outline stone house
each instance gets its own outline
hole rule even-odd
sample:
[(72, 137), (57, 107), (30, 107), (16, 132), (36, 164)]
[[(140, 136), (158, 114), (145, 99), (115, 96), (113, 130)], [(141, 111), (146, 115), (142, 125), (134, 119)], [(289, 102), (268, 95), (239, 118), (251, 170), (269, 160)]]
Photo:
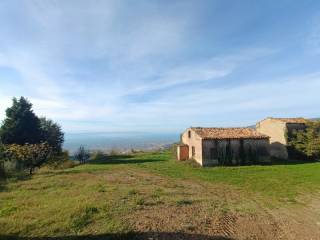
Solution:
[(293, 130), (301, 130), (305, 129), (305, 125), (307, 120), (303, 118), (273, 118), (269, 117), (261, 121), (256, 124), (256, 129), (259, 133), (264, 134), (270, 137), (270, 143), (269, 150), (270, 156), (283, 159), (288, 159), (289, 156), (287, 148), (287, 136), (290, 136)]
[(250, 128), (210, 128), (192, 127), (185, 130), (181, 136), (181, 145), (178, 146), (177, 151), (177, 156), (178, 160), (194, 159), (197, 162), (202, 166), (209, 166), (221, 164), (239, 164), (247, 161), (246, 157), (252, 153), (254, 160), (264, 160), (268, 159), (268, 153), (269, 137)]

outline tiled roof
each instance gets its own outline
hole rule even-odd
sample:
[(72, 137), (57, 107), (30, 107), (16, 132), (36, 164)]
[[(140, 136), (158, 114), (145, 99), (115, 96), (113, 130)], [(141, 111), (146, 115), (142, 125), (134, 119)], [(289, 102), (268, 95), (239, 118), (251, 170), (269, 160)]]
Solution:
[(274, 120), (278, 120), (286, 123), (305, 123), (307, 122), (306, 119), (299, 117), (301, 118), (270, 118)]
[(269, 138), (269, 137), (256, 131), (256, 130), (249, 128), (206, 128), (196, 127), (194, 128), (190, 128), (193, 129), (201, 138), (206, 139), (238, 139), (242, 138), (247, 139), (265, 139)]

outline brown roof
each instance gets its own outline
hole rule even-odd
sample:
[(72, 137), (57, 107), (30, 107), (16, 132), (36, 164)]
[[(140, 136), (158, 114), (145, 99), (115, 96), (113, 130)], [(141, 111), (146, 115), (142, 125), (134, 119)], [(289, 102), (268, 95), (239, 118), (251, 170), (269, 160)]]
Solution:
[(272, 119), (281, 121), (287, 123), (305, 123), (307, 122), (306, 119), (300, 117), (298, 118), (270, 118)]
[(201, 138), (206, 139), (238, 139), (242, 138), (251, 139), (264, 139), (269, 138), (269, 137), (263, 134), (258, 133), (256, 130), (249, 128), (207, 128), (195, 127), (197, 128), (192, 128)]

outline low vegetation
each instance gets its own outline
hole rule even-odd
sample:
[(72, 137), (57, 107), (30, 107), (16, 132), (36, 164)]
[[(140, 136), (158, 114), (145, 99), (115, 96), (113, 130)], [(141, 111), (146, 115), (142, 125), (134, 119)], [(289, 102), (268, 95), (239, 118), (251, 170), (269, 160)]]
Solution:
[(292, 157), (296, 157), (301, 159), (303, 160), (307, 159), (312, 160), (319, 159), (320, 157), (320, 122), (319, 120), (316, 120), (312, 121), (308, 121), (306, 125), (306, 128), (302, 130), (296, 130), (287, 134), (288, 141), (289, 145), (289, 152)]
[[(248, 230), (243, 229), (247, 225), (271, 224), (271, 231), (267, 226), (260, 226), (260, 230), (255, 233), (250, 230), (258, 238), (268, 239), (267, 232), (261, 231), (261, 227), (275, 235), (280, 223), (265, 213), (272, 211), (273, 216), (281, 212), (283, 219), (290, 206), (305, 212), (304, 207), (314, 200), (319, 200), (320, 180), (320, 163), (288, 164), (284, 165), (227, 167), (205, 168), (196, 168), (188, 162), (177, 162), (169, 151), (110, 156), (100, 153), (87, 163), (63, 170), (42, 169), (37, 173), (22, 180), (11, 178), (1, 184), (0, 191), (0, 237), (63, 237), (67, 236), (100, 239), (109, 238), (131, 239), (136, 236), (145, 240), (158, 235), (160, 239), (195, 239), (200, 236), (221, 236), (236, 237)], [(237, 222), (237, 228), (233, 229), (229, 223), (224, 221)]]

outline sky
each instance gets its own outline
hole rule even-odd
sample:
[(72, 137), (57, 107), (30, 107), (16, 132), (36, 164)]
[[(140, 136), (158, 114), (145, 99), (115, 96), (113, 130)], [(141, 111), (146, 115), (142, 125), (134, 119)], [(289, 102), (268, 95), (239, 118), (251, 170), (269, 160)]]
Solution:
[(11, 105), (13, 97), (26, 96), (32, 103), (36, 115), (49, 117), (59, 123), (65, 132), (132, 131), (163, 132), (179, 132), (190, 126), (230, 127), (251, 125), (266, 117), (320, 117), (320, 0), (293, 1), (285, 0), (279, 1), (189, 0), (134, 0), (104, 0), (100, 1), (62, 0), (1, 0), (0, 5), (0, 120), (5, 118), (5, 109)]

